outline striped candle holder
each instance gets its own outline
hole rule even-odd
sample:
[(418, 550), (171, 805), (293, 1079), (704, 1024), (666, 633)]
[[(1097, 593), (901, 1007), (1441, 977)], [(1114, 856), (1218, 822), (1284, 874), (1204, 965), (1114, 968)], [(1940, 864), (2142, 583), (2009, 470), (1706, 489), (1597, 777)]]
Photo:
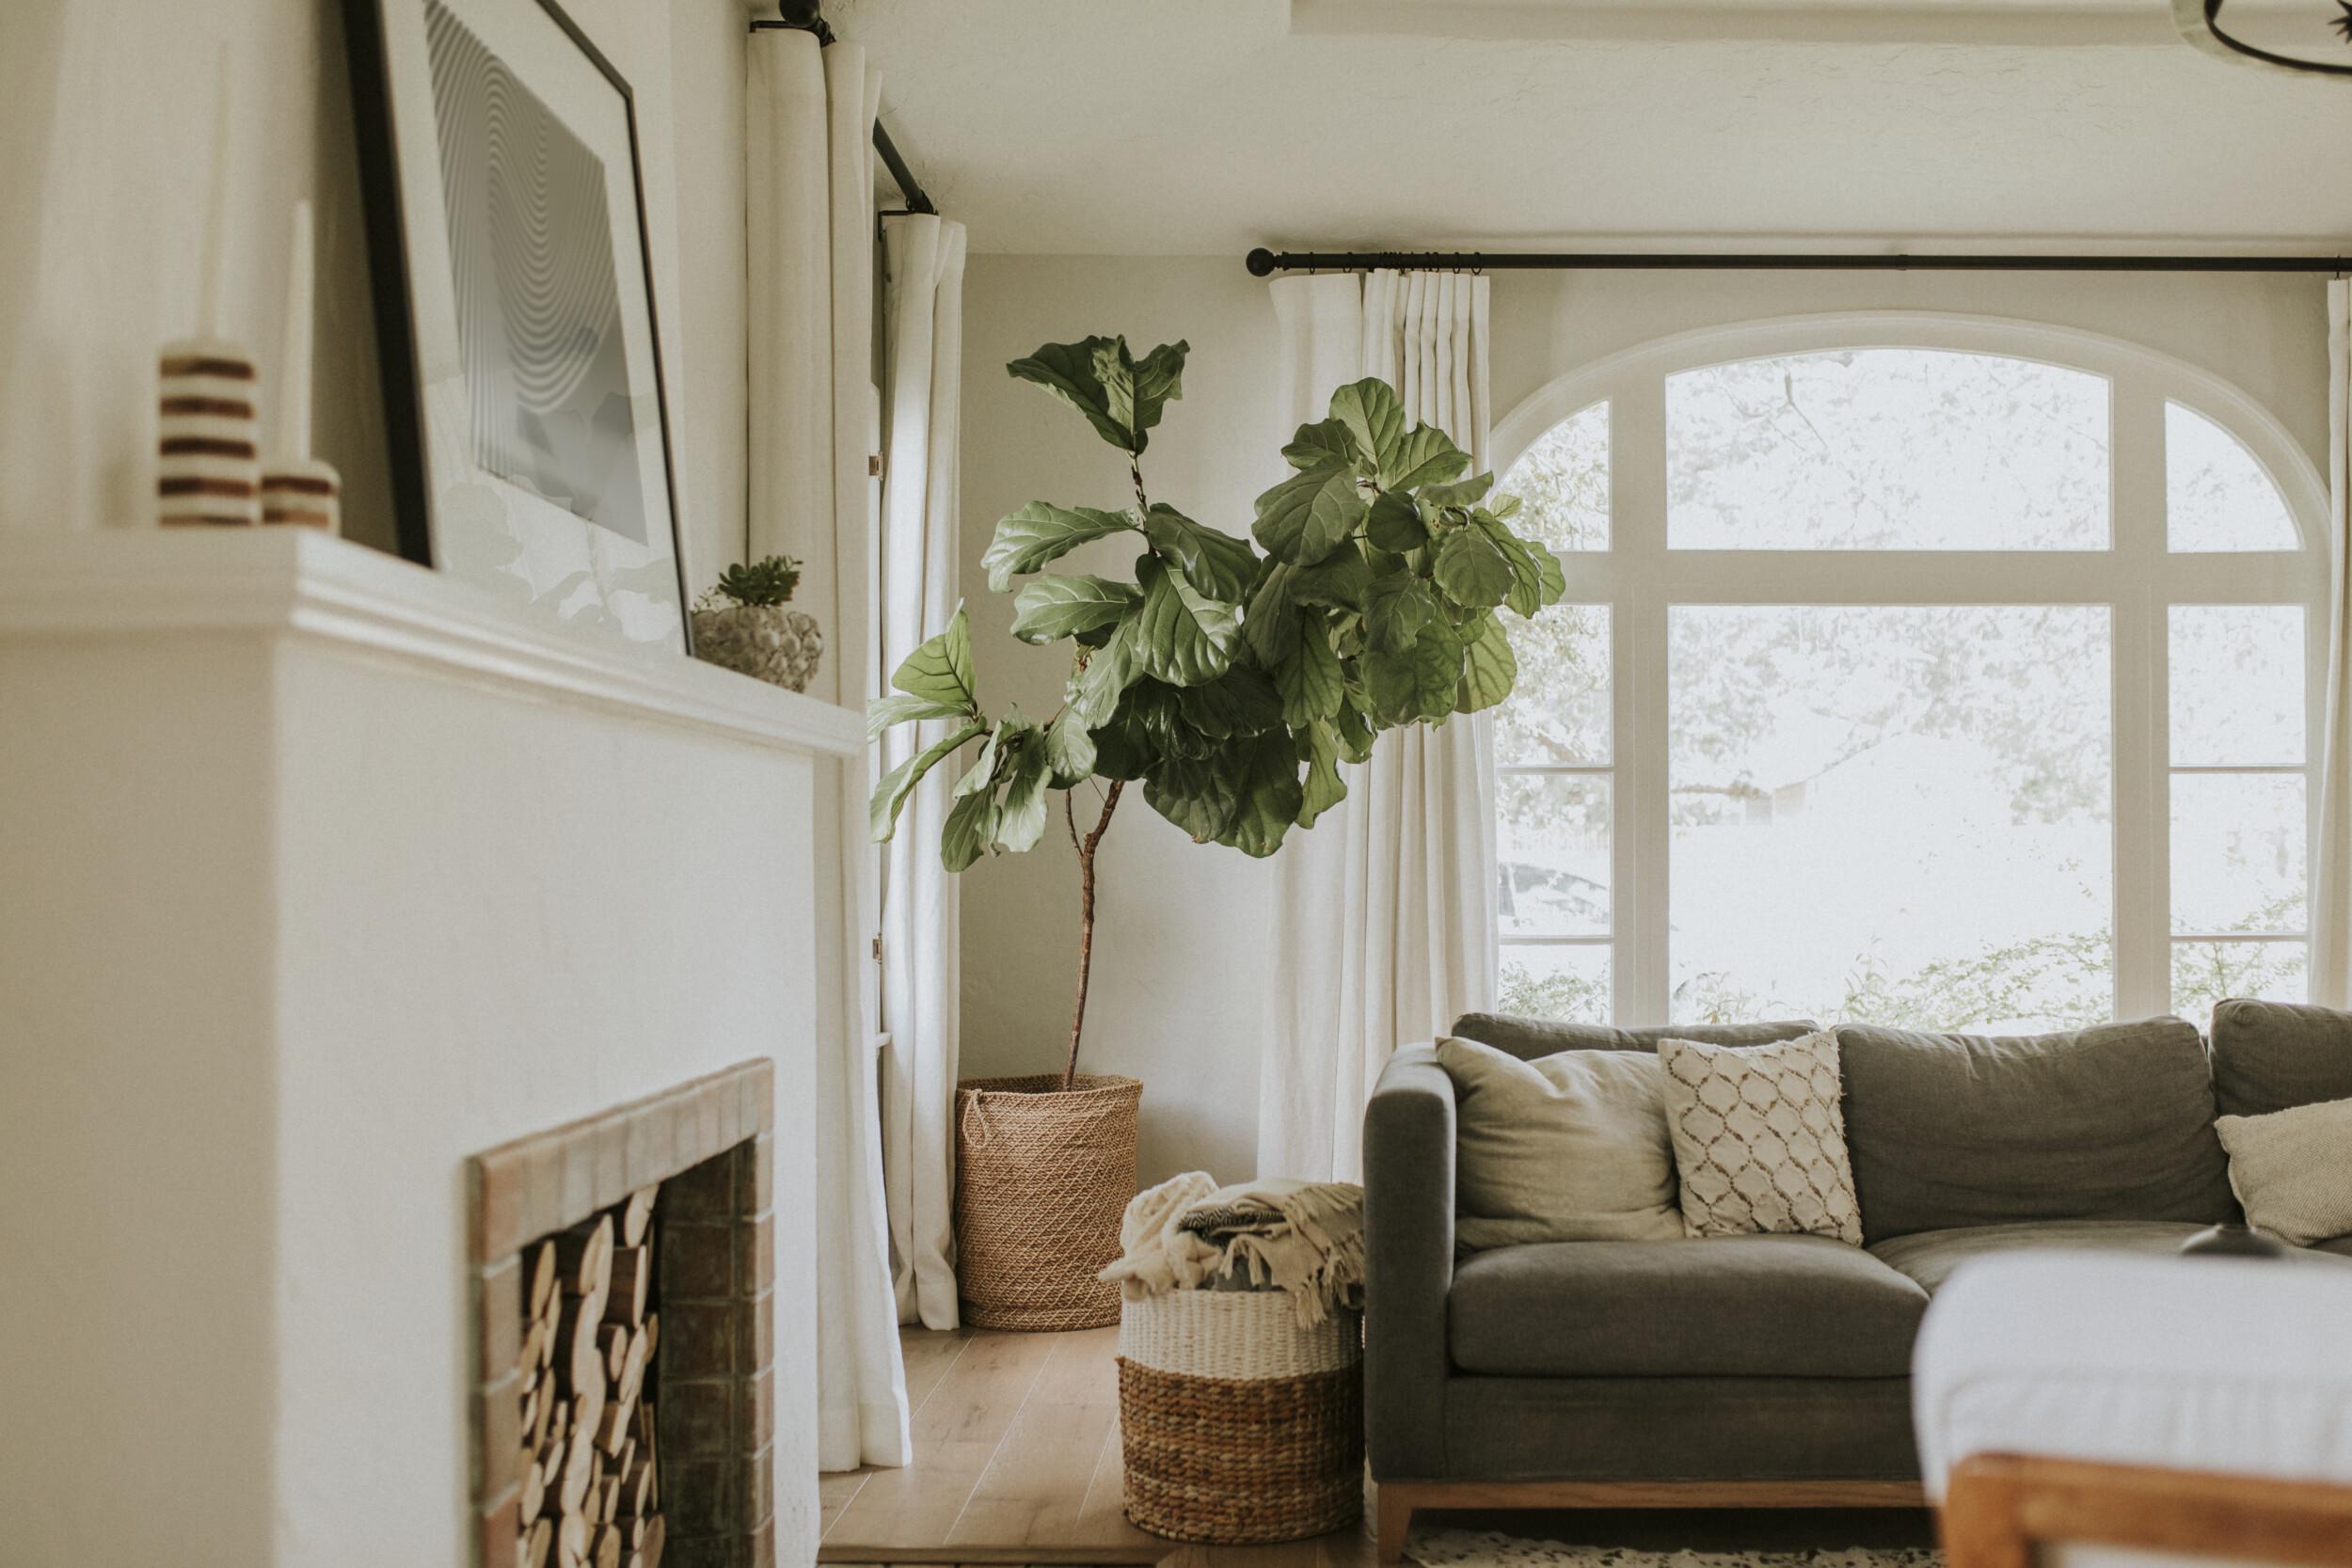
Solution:
[(254, 526), (261, 518), (257, 373), (252, 358), (240, 347), (219, 340), (201, 338), (167, 343), (159, 358), (158, 518), (164, 526)]
[(340, 475), (333, 466), (316, 459), (278, 459), (265, 466), (260, 482), (262, 523), (270, 526), (306, 526), (340, 534)]

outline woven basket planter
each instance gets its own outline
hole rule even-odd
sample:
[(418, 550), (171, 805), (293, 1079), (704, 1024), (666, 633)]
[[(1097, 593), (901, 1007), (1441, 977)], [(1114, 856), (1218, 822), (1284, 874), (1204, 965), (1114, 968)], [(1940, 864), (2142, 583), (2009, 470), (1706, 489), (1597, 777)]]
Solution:
[(1137, 1110), (1143, 1085), (1125, 1077), (1079, 1075), (1072, 1091), (1062, 1092), (1060, 1074), (964, 1081), (957, 1089), (958, 1158), (955, 1203), (958, 1285), (963, 1323), (984, 1328), (1055, 1331), (1102, 1326), (1120, 1321), (1120, 1289), (1094, 1276), (1120, 1255), (1120, 1225), (1135, 1189)]
[(1280, 1291), (1176, 1291), (1124, 1304), (1119, 1358), (1124, 1513), (1140, 1529), (1171, 1539), (1226, 1545), (1303, 1539), (1345, 1528), (1361, 1516), (1364, 1449), (1360, 1315), (1343, 1310), (1311, 1329), (1298, 1326), (1290, 1296)]

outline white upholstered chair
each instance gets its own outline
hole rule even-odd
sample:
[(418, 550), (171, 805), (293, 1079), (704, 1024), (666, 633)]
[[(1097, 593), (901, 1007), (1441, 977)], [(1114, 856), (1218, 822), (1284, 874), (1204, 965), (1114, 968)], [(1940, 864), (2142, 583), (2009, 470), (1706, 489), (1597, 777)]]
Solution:
[(2144, 1568), (2153, 1562), (2352, 1564), (2352, 1260), (2308, 1253), (2277, 1259), (2044, 1252), (1994, 1256), (1965, 1266), (1936, 1294), (1915, 1345), (1914, 1415), (1927, 1493), (1938, 1504), (1949, 1568)]

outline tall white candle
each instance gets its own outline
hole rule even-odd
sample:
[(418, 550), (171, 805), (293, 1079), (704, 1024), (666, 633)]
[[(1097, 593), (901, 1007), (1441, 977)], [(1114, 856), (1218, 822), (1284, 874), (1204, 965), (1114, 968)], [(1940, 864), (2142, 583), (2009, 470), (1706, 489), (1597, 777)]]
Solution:
[(310, 458), (314, 300), (314, 233), (312, 207), (307, 199), (294, 203), (282, 341), (277, 456), (297, 462)]

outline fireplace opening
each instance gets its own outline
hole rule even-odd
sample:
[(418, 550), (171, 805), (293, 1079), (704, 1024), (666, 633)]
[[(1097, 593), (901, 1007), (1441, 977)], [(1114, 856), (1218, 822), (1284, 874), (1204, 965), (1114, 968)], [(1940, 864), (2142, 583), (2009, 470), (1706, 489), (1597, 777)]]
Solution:
[(762, 1060), (491, 1151), (472, 1161), (481, 1380), (473, 1403), (477, 1563), (494, 1568), (773, 1568), (772, 1069)]

